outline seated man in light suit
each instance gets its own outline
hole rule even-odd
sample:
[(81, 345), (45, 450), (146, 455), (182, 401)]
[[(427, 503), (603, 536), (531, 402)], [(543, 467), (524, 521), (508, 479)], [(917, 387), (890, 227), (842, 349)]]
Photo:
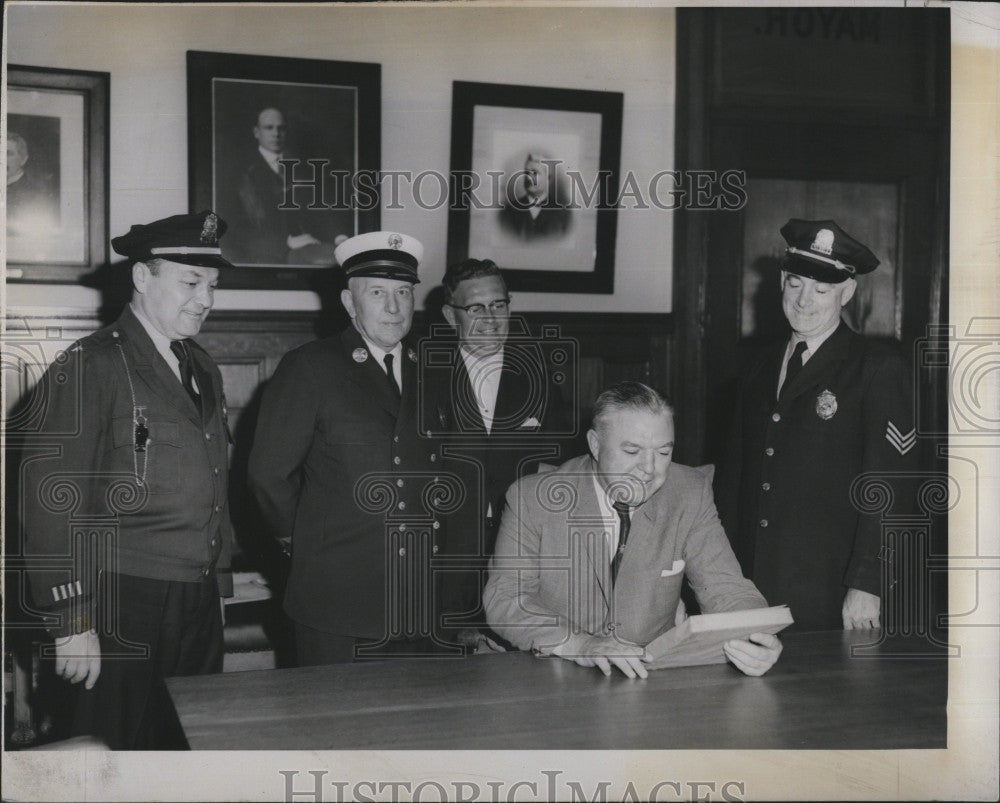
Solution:
[[(686, 575), (702, 609), (706, 613), (763, 607), (767, 604), (753, 584), (743, 576), (715, 511), (711, 470), (671, 464), (674, 437), (673, 410), (658, 392), (638, 382), (627, 380), (600, 394), (595, 404), (593, 429), (586, 433), (591, 454), (574, 458), (553, 472), (525, 477), (510, 487), (484, 595), (484, 606), (491, 628), (520, 649), (555, 655), (610, 674), (612, 665), (631, 678), (648, 676), (644, 663), (663, 656), (650, 655), (644, 646), (675, 624), (683, 579)], [(749, 639), (728, 641), (724, 647), (729, 660), (747, 675), (761, 675), (775, 663), (783, 647), (775, 635), (753, 634)]]

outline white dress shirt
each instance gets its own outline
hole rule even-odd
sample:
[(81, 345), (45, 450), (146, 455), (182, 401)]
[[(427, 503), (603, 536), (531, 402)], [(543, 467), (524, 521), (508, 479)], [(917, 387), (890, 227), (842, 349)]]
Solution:
[(496, 410), (496, 403), (502, 370), (504, 355), (503, 347), (493, 354), (482, 356), (471, 354), (464, 348), (460, 350), (486, 431), (490, 434)]
[[(609, 562), (612, 562), (618, 548), (621, 519), (613, 506), (613, 502), (595, 472), (593, 478), (594, 485), (601, 517), (605, 525), (605, 534), (609, 549)], [(629, 506), (630, 517), (634, 512), (636, 507)]]
[[(833, 334), (837, 327), (821, 335), (805, 339), (806, 345), (806, 349), (802, 354), (802, 363), (804, 367), (808, 360), (825, 341)], [(778, 394), (784, 383), (787, 372), (787, 367), (796, 345), (799, 341), (793, 336), (789, 341), (786, 347), (779, 376), (778, 385)]]
[(401, 391), (403, 390), (401, 363), (402, 353), (402, 344), (400, 341), (391, 351), (386, 351), (369, 340), (366, 336), (361, 335), (368, 348), (370, 353), (376, 360), (380, 368), (385, 372), (384, 356), (388, 353), (393, 354), (393, 371), (396, 382)]

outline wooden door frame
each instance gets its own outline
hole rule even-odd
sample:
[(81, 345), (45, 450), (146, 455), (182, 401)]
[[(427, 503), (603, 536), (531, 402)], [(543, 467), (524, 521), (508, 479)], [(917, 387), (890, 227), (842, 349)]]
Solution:
[[(675, 213), (674, 246), (674, 319), (675, 331), (672, 385), (678, 423), (674, 455), (682, 463), (702, 463), (706, 458), (709, 394), (708, 375), (710, 316), (708, 294), (712, 276), (710, 243), (714, 228), (739, 224), (741, 212), (690, 210), (681, 208)], [(720, 125), (742, 125), (749, 131), (802, 120), (789, 120), (789, 111), (752, 109), (723, 110), (710, 108), (713, 60), (712, 43), (713, 9), (677, 9), (676, 170), (747, 168), (753, 171), (753, 165), (716, 164), (720, 149), (711, 140)], [(890, 137), (920, 131), (933, 143), (930, 149), (936, 163), (928, 178), (933, 202), (922, 249), (928, 263), (920, 273), (928, 279), (928, 286), (904, 304), (901, 326), (904, 348), (911, 348), (915, 338), (926, 333), (926, 326), (941, 328), (947, 324), (947, 291), (950, 70), (938, 68), (933, 90), (937, 114), (921, 119), (900, 120), (874, 115), (880, 131)], [(816, 125), (841, 126), (872, 125), (873, 115), (864, 113), (853, 115), (831, 110), (828, 115), (809, 115)], [(920, 388), (931, 401), (933, 418), (939, 421), (946, 411), (947, 396), (945, 387)], [(914, 239), (914, 222), (904, 208), (900, 225), (900, 271), (908, 241)], [(947, 64), (951, 38), (946, 26), (939, 26), (933, 48), (943, 63)], [(892, 177), (892, 170), (887, 166), (873, 177)], [(816, 174), (815, 178), (834, 178), (839, 176)], [(712, 422), (711, 426), (728, 426), (728, 422)]]

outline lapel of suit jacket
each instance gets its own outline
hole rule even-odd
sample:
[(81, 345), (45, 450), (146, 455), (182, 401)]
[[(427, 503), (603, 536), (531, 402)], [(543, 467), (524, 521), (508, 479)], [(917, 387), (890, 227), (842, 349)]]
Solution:
[(532, 403), (530, 409), (526, 409), (526, 403), (534, 401), (533, 396), (540, 398), (544, 387), (533, 390), (531, 373), (527, 361), (530, 355), (525, 353), (525, 349), (509, 345), (505, 347), (503, 364), (495, 407), (494, 428), (506, 431), (517, 431), (523, 422), (535, 413), (536, 404)]
[(206, 422), (212, 419), (215, 411), (216, 390), (213, 376), (207, 356), (200, 348), (188, 345), (188, 350), (192, 360), (193, 370), (200, 394), (202, 422)]
[(850, 343), (853, 333), (842, 320), (834, 333), (825, 341), (821, 345), (803, 366), (798, 375), (789, 383), (788, 387), (782, 395), (780, 407), (790, 405), (793, 400), (812, 387), (819, 377), (825, 374), (833, 364), (843, 361), (849, 355)]
[(409, 346), (406, 340), (403, 340), (400, 357), (401, 365), (402, 386), (397, 418), (397, 430), (404, 427), (417, 428), (418, 424), (415, 420), (419, 388), (417, 387), (418, 375), (416, 364), (416, 354)]
[[(340, 334), (345, 360), (348, 366), (353, 366), (353, 370), (348, 370), (346, 378), (363, 389), (367, 393), (371, 395), (378, 404), (395, 419), (398, 418), (400, 404), (389, 387), (388, 380), (384, 365), (369, 350), (367, 344), (354, 326), (350, 326)], [(401, 357), (405, 362), (406, 350), (404, 346)], [(363, 351), (363, 359), (355, 359), (355, 354), (361, 355)]]
[(472, 382), (467, 369), (461, 346), (456, 343), (454, 381), (451, 388), (450, 399), (453, 427), (455, 431), (466, 434), (473, 433), (481, 433), (486, 436), (486, 428), (480, 412), (478, 398), (472, 386)]
[[(135, 316), (130, 307), (126, 307), (118, 321), (129, 346), (129, 359), (135, 363), (129, 367), (148, 389), (149, 393), (166, 400), (175, 408), (200, 427), (201, 423), (201, 413), (186, 392), (178, 379), (157, 349), (142, 324)], [(136, 404), (140, 406), (144, 402), (140, 389), (136, 387)], [(211, 393), (211, 381), (207, 387)]]

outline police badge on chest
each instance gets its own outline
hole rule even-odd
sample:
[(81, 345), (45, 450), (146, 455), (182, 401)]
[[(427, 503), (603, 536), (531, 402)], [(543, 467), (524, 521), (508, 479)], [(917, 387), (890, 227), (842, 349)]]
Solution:
[(826, 389), (817, 396), (815, 409), (818, 416), (823, 420), (829, 420), (836, 414), (838, 407), (836, 396), (828, 389)]

